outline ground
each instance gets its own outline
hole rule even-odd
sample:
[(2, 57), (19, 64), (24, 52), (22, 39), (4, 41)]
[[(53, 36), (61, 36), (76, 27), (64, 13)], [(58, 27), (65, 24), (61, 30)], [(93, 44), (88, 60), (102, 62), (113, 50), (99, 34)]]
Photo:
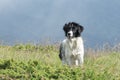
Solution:
[(59, 46), (57, 45), (42, 45), (24, 44), (16, 44), (18, 45), (11, 46), (7, 46), (1, 45), (0, 48), (0, 80), (66, 80), (64, 79), (69, 80), (120, 80), (120, 67), (119, 69), (120, 63), (120, 52), (112, 51), (107, 49), (101, 50), (99, 50), (89, 49), (85, 51), (85, 61), (83, 66), (81, 67), (70, 67), (66, 65), (62, 65), (62, 64), (58, 56), (59, 52)]

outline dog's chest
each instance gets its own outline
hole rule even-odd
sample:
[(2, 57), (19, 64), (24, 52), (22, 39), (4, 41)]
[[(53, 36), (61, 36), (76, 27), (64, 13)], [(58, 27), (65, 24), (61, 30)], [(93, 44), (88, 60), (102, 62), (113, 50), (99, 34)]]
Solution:
[(77, 47), (77, 40), (71, 40), (73, 41), (68, 41), (68, 46), (71, 51), (75, 50)]

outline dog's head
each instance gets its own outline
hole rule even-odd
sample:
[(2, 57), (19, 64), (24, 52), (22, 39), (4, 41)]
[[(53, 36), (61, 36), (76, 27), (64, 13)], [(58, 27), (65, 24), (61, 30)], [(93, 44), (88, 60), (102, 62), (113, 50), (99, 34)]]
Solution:
[(81, 35), (81, 33), (83, 30), (84, 29), (83, 26), (79, 25), (79, 24), (74, 22), (70, 22), (70, 23), (64, 25), (63, 29), (65, 33), (65, 36), (70, 39), (77, 37), (80, 37)]

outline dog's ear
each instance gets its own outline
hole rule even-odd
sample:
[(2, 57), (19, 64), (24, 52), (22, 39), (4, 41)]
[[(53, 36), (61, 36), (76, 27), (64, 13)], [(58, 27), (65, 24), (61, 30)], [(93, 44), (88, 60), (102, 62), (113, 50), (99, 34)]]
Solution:
[(81, 32), (83, 32), (84, 28), (83, 26), (79, 25), (77, 25), (77, 28), (76, 37), (81, 36)]
[(63, 27), (64, 33), (65, 31), (65, 36), (67, 36), (67, 30), (68, 24), (65, 24)]
[(83, 26), (79, 25), (78, 26), (78, 31), (79, 33), (83, 32), (84, 28)]
[(68, 24), (66, 24), (63, 26), (63, 29), (66, 33), (66, 31)]

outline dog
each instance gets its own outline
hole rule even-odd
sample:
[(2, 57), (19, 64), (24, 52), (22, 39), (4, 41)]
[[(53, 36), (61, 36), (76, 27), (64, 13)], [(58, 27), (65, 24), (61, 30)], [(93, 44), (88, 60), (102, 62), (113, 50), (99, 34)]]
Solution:
[(81, 36), (82, 31), (83, 33), (84, 27), (75, 22), (69, 22), (69, 23), (64, 25), (63, 29), (65, 33), (66, 39), (63, 40), (60, 45), (59, 53), (59, 57), (64, 65), (65, 64), (72, 66), (72, 65), (75, 66), (73, 65), (77, 66), (82, 65), (84, 61), (84, 47), (83, 40)]

